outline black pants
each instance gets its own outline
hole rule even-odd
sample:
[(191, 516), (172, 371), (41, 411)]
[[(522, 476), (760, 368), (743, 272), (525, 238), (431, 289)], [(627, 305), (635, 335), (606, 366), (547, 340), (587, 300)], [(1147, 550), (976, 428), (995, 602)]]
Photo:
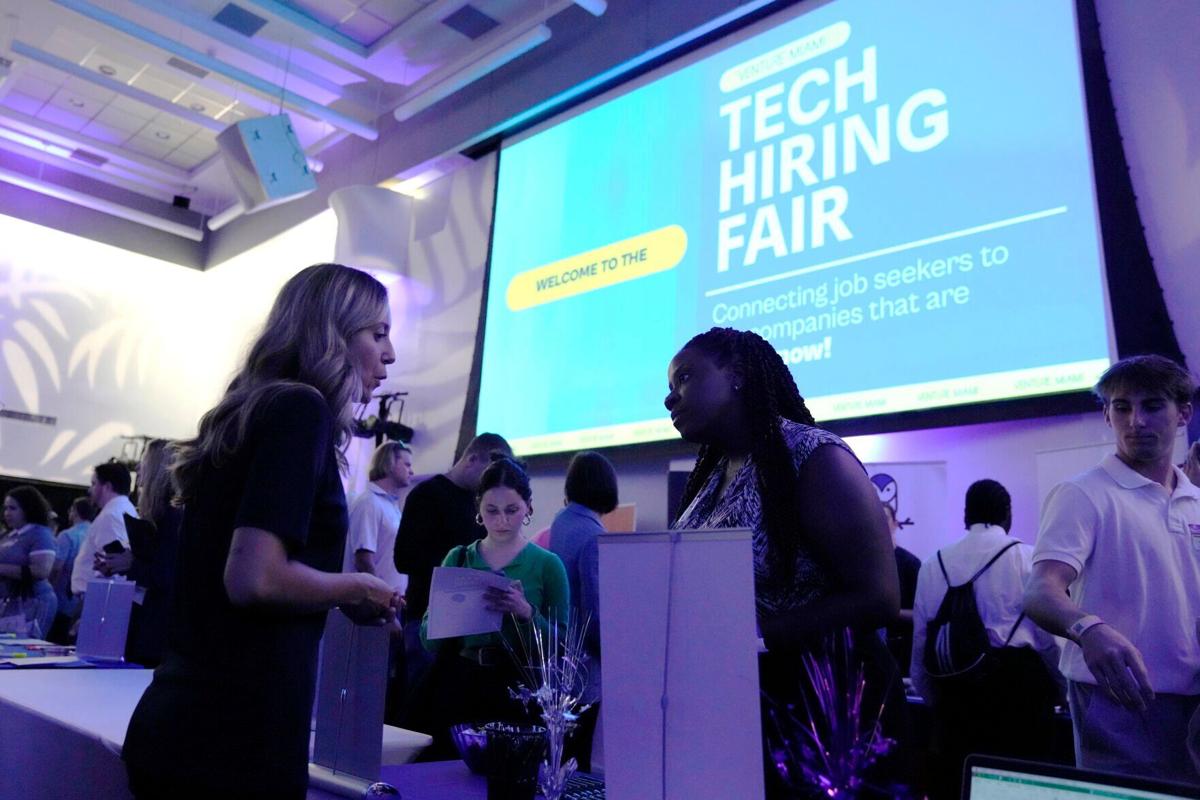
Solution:
[(933, 746), (930, 793), (933, 800), (958, 800), (963, 780), (963, 764), (967, 755), (975, 753), (1042, 761), (1054, 761), (1054, 704), (1060, 700), (1058, 687), (1037, 653), (1028, 647), (999, 648), (991, 657), (996, 661), (991, 671), (975, 685), (936, 685), (932, 706)]
[(519, 702), (511, 698), (509, 690), (524, 682), (523, 676), (505, 652), (490, 665), (485, 667), (458, 654), (458, 648), (442, 647), (420, 685), (414, 691), (404, 717), (404, 727), (430, 734), (435, 741), (420, 756), (421, 762), (454, 759), (458, 756), (450, 735), (450, 727), (459, 723), (483, 723), (494, 721), (529, 723), (536, 722), (536, 710), (532, 714)]
[(564, 746), (564, 761), (572, 757), (576, 759), (579, 771), (591, 773), (591, 755), (593, 747), (595, 730), (598, 722), (600, 703), (593, 704), (585, 711), (579, 715), (576, 726), (568, 738)]

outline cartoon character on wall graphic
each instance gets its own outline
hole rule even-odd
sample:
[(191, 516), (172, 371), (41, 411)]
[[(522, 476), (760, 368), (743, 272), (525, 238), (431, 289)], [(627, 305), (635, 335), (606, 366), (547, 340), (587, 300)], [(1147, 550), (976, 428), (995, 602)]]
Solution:
[(886, 473), (877, 473), (870, 476), (870, 480), (876, 489), (880, 500), (883, 504), (889, 506), (897, 523), (898, 528), (913, 525), (914, 521), (910, 518), (902, 519), (898, 509), (898, 483), (892, 476)]

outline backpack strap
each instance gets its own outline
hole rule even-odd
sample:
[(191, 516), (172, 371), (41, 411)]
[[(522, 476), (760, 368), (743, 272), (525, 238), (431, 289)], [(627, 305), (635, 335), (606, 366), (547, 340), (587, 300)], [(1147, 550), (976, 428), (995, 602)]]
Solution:
[(1026, 616), (1025, 612), (1023, 610), (1016, 620), (1002, 646), (1003, 647), (1008, 647), (1015, 634)]
[(940, 549), (937, 554), (938, 563), (945, 580), (948, 587), (950, 586), (950, 580), (946, 569), (943, 562), (942, 557)]
[(1020, 543), (1019, 541), (1015, 540), (1010, 542), (1003, 547), (982, 566), (976, 572), (966, 583), (961, 585), (972, 584), (998, 560), (1006, 552)]
[[(1003, 555), (1009, 550), (1018, 545), (1019, 541), (1014, 540), (1003, 547), (990, 559), (971, 577), (967, 583), (971, 584), (985, 572)], [(1024, 619), (1026, 615), (1023, 610), (1019, 615), (1009, 632), (1003, 643), (1002, 647), (1008, 647), (1011, 641)]]

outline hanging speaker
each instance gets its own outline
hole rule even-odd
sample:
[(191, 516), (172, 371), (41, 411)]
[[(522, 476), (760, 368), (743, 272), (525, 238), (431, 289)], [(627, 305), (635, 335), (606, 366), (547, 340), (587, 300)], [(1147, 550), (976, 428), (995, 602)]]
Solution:
[(241, 200), (247, 211), (259, 209), (309, 193), (316, 188), (316, 181), (287, 114), (281, 114), (244, 120), (229, 126), (217, 136), (218, 145)]

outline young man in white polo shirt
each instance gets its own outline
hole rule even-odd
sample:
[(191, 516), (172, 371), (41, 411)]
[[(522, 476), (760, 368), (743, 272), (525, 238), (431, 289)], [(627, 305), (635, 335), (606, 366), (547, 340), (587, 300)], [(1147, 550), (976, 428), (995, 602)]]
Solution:
[[(343, 571), (367, 572), (382, 578), (403, 595), (407, 587), (407, 576), (397, 571), (394, 565), (394, 548), (401, 517), (400, 494), (410, 485), (413, 474), (411, 450), (403, 442), (391, 441), (380, 445), (374, 452), (370, 463), (368, 477), (371, 482), (351, 505)], [(397, 623), (389, 653), (389, 678), (384, 718), (390, 723), (397, 722), (404, 700), (406, 691), (404, 649), (401, 627)]]
[(1200, 617), (1200, 492), (1171, 461), (1176, 434), (1190, 420), (1195, 382), (1182, 367), (1160, 356), (1136, 356), (1113, 364), (1094, 388), (1104, 405), (1104, 417), (1116, 436), (1116, 453), (1105, 458), (1100, 465), (1056, 487), (1046, 500), (1025, 599), (1026, 613), (1048, 631), (1068, 638), (1060, 666), (1067, 679), (1079, 766), (1197, 783), (1200, 777), (1187, 751), (1187, 725), (1200, 704), (1200, 643), (1196, 627)]

